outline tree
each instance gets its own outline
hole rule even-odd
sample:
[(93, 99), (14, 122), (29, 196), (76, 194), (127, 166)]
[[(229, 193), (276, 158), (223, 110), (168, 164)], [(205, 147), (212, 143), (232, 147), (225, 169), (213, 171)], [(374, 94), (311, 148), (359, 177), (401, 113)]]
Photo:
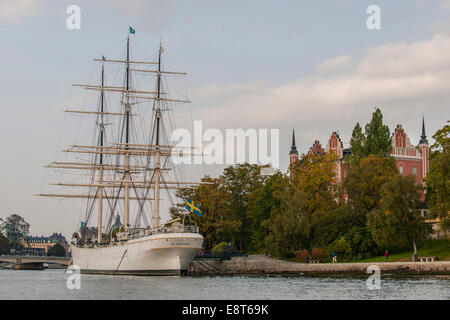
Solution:
[(274, 256), (279, 257), (289, 257), (293, 256), (296, 250), (302, 249), (306, 249), (311, 257), (311, 252), (313, 236), (313, 231), (312, 214), (306, 210), (306, 196), (303, 192), (287, 186), (285, 189), (278, 193), (281, 201), (281, 206), (273, 209), (269, 225), (269, 233), (266, 239), (266, 246), (269, 253)]
[(351, 154), (346, 158), (346, 166), (351, 167), (358, 166), (361, 159), (365, 158), (371, 155), (377, 155), (381, 157), (390, 157), (392, 149), (392, 142), (389, 127), (383, 124), (383, 117), (380, 109), (376, 108), (373, 114), (370, 122), (365, 125), (365, 132), (363, 133), (359, 123), (356, 124), (353, 130), (350, 145)]
[(366, 220), (348, 204), (345, 204), (337, 207), (333, 210), (322, 214), (317, 217), (314, 239), (314, 245), (321, 247), (327, 247), (334, 241), (347, 234), (354, 226), (365, 227)]
[(47, 252), (47, 256), (49, 256), (62, 257), (66, 255), (66, 251), (64, 247), (61, 244), (57, 243), (56, 244), (49, 248)]
[(9, 254), (10, 251), (9, 240), (1, 234), (0, 235), (0, 255), (7, 254)]
[(315, 230), (321, 217), (334, 209), (337, 205), (333, 191), (334, 171), (333, 172), (335, 156), (332, 152), (322, 155), (307, 154), (303, 156), (301, 160), (294, 165), (291, 171), (291, 176), (290, 183), (288, 183), (277, 193), (280, 200), (280, 205), (273, 208), (268, 226), (270, 231), (266, 239), (266, 247), (271, 254), (277, 256), (287, 256), (293, 254), (294, 250), (306, 249), (310, 257), (315, 239)]
[(424, 179), (427, 191), (427, 203), (430, 210), (431, 216), (440, 218), (441, 222), (441, 229), (446, 230), (450, 230), (450, 195), (450, 125), (445, 125), (442, 129), (438, 130), (433, 136), (436, 142), (431, 147), (431, 154), (430, 169), (425, 179)]
[(349, 242), (348, 243), (347, 239), (343, 236), (338, 239), (335, 240), (330, 246), (329, 250), (330, 252), (334, 252), (339, 256), (345, 257), (347, 258), (351, 257), (352, 253), (352, 249)]
[(348, 194), (350, 204), (352, 205), (354, 209), (364, 215), (373, 209), (377, 207), (381, 198), (381, 191), (380, 187), (390, 179), (398, 174), (396, 169), (395, 162), (391, 157), (381, 157), (377, 155), (369, 155), (368, 157), (361, 159), (359, 166), (351, 166), (348, 171), (348, 174), (344, 182), (344, 186)]
[(380, 252), (377, 245), (372, 238), (370, 233), (366, 227), (353, 226), (344, 236), (350, 247), (351, 251), (351, 258), (358, 260), (370, 257), (375, 256)]
[(398, 246), (403, 244), (412, 243), (414, 248), (414, 253), (417, 253), (417, 243), (425, 239), (428, 233), (424, 220), (418, 211), (420, 195), (419, 192), (420, 188), (417, 184), (413, 175), (404, 176), (396, 175), (388, 180), (381, 188), (382, 192), (380, 207), (372, 210), (368, 216), (367, 226), (375, 242), (380, 246)]
[(312, 213), (323, 213), (332, 210), (336, 205), (335, 200), (337, 197), (333, 190), (335, 175), (334, 171), (336, 155), (333, 153), (327, 153), (324, 155), (320, 155), (308, 154), (303, 156), (301, 160), (296, 163), (292, 171), (292, 184), (294, 188), (301, 191), (310, 196), (307, 204), (308, 210)]
[[(249, 198), (251, 193), (263, 186), (264, 182), (267, 178), (261, 175), (261, 166), (245, 163), (225, 168), (224, 172), (218, 179), (212, 179), (206, 176), (203, 180), (206, 184), (200, 184), (196, 189), (184, 189), (179, 191), (177, 196), (182, 199), (191, 198), (195, 203), (199, 204), (203, 216), (199, 217), (195, 215), (189, 217), (199, 226), (200, 231), (205, 237), (204, 245), (206, 249), (210, 249), (222, 241), (232, 242), (237, 249), (243, 252), (247, 251), (250, 247), (252, 228), (252, 220), (249, 214)], [(183, 202), (171, 208), (171, 213), (172, 217), (180, 217), (185, 211)]]
[(21, 241), (28, 236), (29, 232), (30, 225), (20, 216), (16, 214), (12, 214), (2, 223), (1, 228), (2, 231), (5, 232), (6, 236), (10, 242), (12, 247), (17, 248), (22, 246)]
[(365, 137), (359, 124), (360, 123), (357, 123), (354, 128), (352, 134), (352, 136), (350, 142), (351, 157), (351, 161), (353, 165), (358, 165), (361, 158), (365, 157), (366, 155), (364, 153)]
[(380, 109), (376, 108), (375, 112), (372, 115), (371, 123), (370, 121), (365, 127), (365, 137), (363, 149), (363, 156), (373, 155), (377, 155), (381, 157), (389, 157), (391, 153), (392, 149), (392, 144), (390, 131), (388, 126), (383, 125), (383, 117)]
[(171, 208), (171, 212), (172, 218), (178, 218), (191, 220), (199, 227), (199, 231), (204, 237), (203, 247), (208, 251), (224, 240), (225, 229), (224, 222), (229, 210), (228, 205), (228, 193), (224, 190), (222, 178), (212, 178), (205, 176), (202, 180), (203, 183), (193, 189), (180, 189), (177, 193), (177, 197), (184, 200), (189, 198), (199, 205), (202, 213), (202, 218), (195, 214), (189, 214), (185, 208), (185, 202), (180, 203), (176, 206)]
[(251, 221), (251, 230), (249, 248), (250, 252), (260, 252), (265, 250), (266, 237), (268, 236), (269, 230), (269, 224), (271, 213), (275, 208), (279, 208), (281, 200), (277, 195), (279, 190), (283, 190), (284, 186), (289, 182), (288, 178), (279, 172), (278, 172), (266, 179), (262, 186), (250, 193), (248, 205), (248, 216)]
[(248, 204), (250, 194), (261, 187), (267, 177), (261, 176), (261, 166), (246, 163), (240, 164), (226, 168), (222, 177), (224, 180), (224, 188), (229, 194), (229, 209), (227, 217), (224, 221), (225, 225), (225, 230), (230, 236), (235, 245), (241, 252), (245, 252), (249, 248), (251, 232), (251, 220), (248, 213)]
[[(430, 151), (431, 151), (430, 158), (432, 159), (436, 156), (443, 153), (448, 153), (450, 150), (450, 125), (446, 124), (443, 128), (438, 130), (433, 136), (434, 140), (435, 138), (435, 143), (431, 146)], [(450, 123), (450, 119), (446, 122)]]

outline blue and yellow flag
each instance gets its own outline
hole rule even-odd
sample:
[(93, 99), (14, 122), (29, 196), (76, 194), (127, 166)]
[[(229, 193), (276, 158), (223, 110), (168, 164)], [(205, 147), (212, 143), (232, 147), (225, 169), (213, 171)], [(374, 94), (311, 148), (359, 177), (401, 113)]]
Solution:
[(85, 222), (81, 222), (81, 228), (86, 228), (86, 223)]
[(131, 34), (135, 34), (135, 29), (130, 26), (129, 29), (129, 33)]
[(188, 197), (186, 200), (186, 204), (185, 208), (191, 213), (195, 213), (201, 217), (202, 215), (202, 214), (199, 207), (190, 199)]

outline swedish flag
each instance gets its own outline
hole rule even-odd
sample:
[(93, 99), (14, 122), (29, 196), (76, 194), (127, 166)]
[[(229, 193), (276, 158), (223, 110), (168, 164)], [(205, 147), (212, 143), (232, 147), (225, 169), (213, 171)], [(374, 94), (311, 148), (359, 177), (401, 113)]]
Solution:
[(186, 204), (185, 208), (191, 213), (195, 213), (201, 217), (202, 215), (202, 214), (199, 207), (190, 199), (188, 197), (186, 200)]
[(130, 26), (129, 29), (129, 33), (131, 34), (135, 34), (135, 29)]

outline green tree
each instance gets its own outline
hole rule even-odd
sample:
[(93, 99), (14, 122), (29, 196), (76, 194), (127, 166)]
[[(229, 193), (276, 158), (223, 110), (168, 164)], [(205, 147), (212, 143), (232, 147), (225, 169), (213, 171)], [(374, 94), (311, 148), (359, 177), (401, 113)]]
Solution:
[(350, 142), (351, 157), (351, 161), (353, 165), (358, 165), (361, 158), (365, 157), (366, 155), (364, 153), (365, 137), (362, 131), (362, 129), (358, 122), (354, 128), (352, 134), (352, 136)]
[(380, 253), (379, 248), (372, 238), (370, 233), (366, 227), (353, 226), (344, 236), (348, 243), (351, 249), (351, 258), (357, 260), (363, 259), (368, 257), (375, 256)]
[(189, 188), (181, 189), (177, 192), (177, 197), (184, 200), (188, 198), (192, 199), (195, 203), (199, 205), (202, 213), (202, 217), (195, 214), (189, 214), (185, 208), (185, 201), (171, 208), (171, 212), (172, 218), (179, 218), (186, 222), (192, 221), (199, 227), (199, 231), (204, 237), (204, 242), (203, 247), (208, 251), (224, 240), (225, 236), (225, 220), (228, 215), (229, 209), (228, 202), (229, 195), (223, 185), (223, 178), (212, 178), (206, 175), (202, 180), (202, 184), (193, 189)]
[(390, 179), (398, 174), (396, 169), (395, 162), (391, 157), (381, 157), (377, 155), (369, 155), (368, 157), (361, 159), (360, 164), (349, 168), (344, 184), (344, 186), (348, 194), (349, 202), (353, 207), (357, 211), (364, 215), (378, 206), (381, 198), (381, 191), (380, 187)]
[[(202, 180), (204, 183), (193, 189), (181, 189), (176, 196), (182, 199), (191, 198), (195, 203), (199, 204), (203, 216), (189, 215), (189, 218), (193, 220), (199, 228), (205, 238), (204, 245), (205, 249), (211, 249), (221, 241), (232, 242), (235, 248), (244, 252), (251, 248), (251, 237), (253, 228), (249, 207), (250, 194), (262, 187), (267, 178), (261, 175), (261, 166), (246, 163), (233, 166), (227, 167), (219, 178), (213, 179), (206, 177)], [(186, 210), (184, 209), (185, 203), (183, 202), (171, 208), (171, 213), (172, 217), (182, 217)]]
[(20, 216), (16, 214), (11, 214), (1, 225), (1, 230), (5, 233), (13, 248), (17, 248), (22, 247), (21, 241), (28, 237), (30, 225)]
[(9, 254), (10, 250), (9, 240), (1, 234), (0, 235), (0, 255), (7, 254)]
[(292, 184), (294, 188), (301, 191), (310, 196), (308, 197), (309, 201), (306, 205), (311, 213), (323, 213), (332, 210), (336, 205), (335, 199), (337, 198), (333, 188), (335, 176), (334, 170), (336, 157), (334, 153), (327, 153), (324, 155), (318, 155), (310, 154), (304, 155), (300, 161), (293, 167), (292, 174)]
[(303, 192), (287, 186), (286, 189), (278, 193), (281, 203), (280, 207), (273, 208), (270, 221), (268, 225), (269, 233), (266, 239), (266, 245), (268, 253), (277, 257), (292, 257), (297, 249), (306, 249), (310, 256), (314, 231), (312, 222), (313, 218), (312, 214), (306, 209), (307, 195)]
[(425, 179), (424, 179), (427, 191), (427, 203), (430, 210), (431, 216), (440, 218), (441, 222), (441, 228), (444, 230), (450, 230), (450, 195), (450, 125), (445, 125), (442, 129), (438, 130), (433, 136), (436, 142), (431, 146), (431, 154), (430, 169)]
[(376, 108), (375, 112), (372, 114), (372, 118), (370, 122), (365, 126), (365, 137), (363, 149), (363, 155), (366, 156), (373, 154), (383, 157), (389, 157), (391, 153), (392, 149), (392, 145), (391, 136), (390, 132), (389, 127), (383, 124), (383, 116), (380, 109)]
[(361, 226), (365, 227), (366, 220), (362, 218), (360, 214), (354, 210), (350, 205), (346, 204), (337, 207), (333, 210), (323, 213), (317, 217), (314, 239), (314, 245), (321, 247), (327, 247), (334, 241), (347, 234), (355, 226)]
[(382, 194), (379, 208), (373, 209), (368, 216), (367, 226), (375, 242), (380, 246), (398, 247), (403, 244), (413, 244), (414, 252), (417, 253), (417, 243), (427, 238), (428, 231), (423, 218), (418, 211), (420, 195), (419, 192), (420, 188), (416, 183), (415, 176), (409, 175), (405, 177), (398, 175), (388, 180), (381, 188)]
[[(433, 136), (435, 143), (431, 146), (430, 151), (431, 151), (430, 158), (432, 159), (437, 155), (444, 153), (448, 153), (450, 150), (450, 125), (448, 124), (443, 127), (443, 128), (438, 130)], [(447, 123), (450, 123), (450, 120), (448, 120)]]
[(341, 256), (346, 258), (350, 258), (352, 254), (352, 249), (348, 240), (343, 236), (338, 239), (337, 239), (330, 245), (329, 250), (330, 253), (334, 251), (337, 255), (337, 256)]
[(251, 219), (248, 213), (248, 204), (250, 194), (262, 186), (266, 178), (261, 175), (261, 166), (245, 163), (232, 166), (226, 168), (222, 177), (224, 180), (223, 188), (228, 192), (228, 207), (227, 216), (224, 220), (224, 230), (231, 238), (236, 248), (242, 252), (246, 252), (250, 246), (251, 228), (252, 228)]
[(270, 254), (277, 256), (285, 256), (292, 255), (295, 250), (301, 250), (306, 249), (311, 257), (311, 255), (316, 233), (315, 230), (321, 217), (334, 209), (337, 205), (333, 191), (334, 171), (334, 165), (335, 155), (328, 153), (324, 155), (314, 155), (312, 154), (304, 155), (300, 161), (294, 165), (291, 171), (290, 183), (288, 183), (277, 193), (280, 200), (280, 205), (273, 208), (268, 226), (270, 231), (266, 239), (266, 246)]
[(279, 172), (277, 172), (266, 180), (262, 186), (250, 193), (248, 205), (248, 215), (251, 221), (251, 230), (249, 248), (250, 252), (258, 252), (265, 251), (266, 238), (269, 232), (269, 224), (271, 213), (274, 209), (280, 207), (280, 199), (277, 195), (280, 190), (283, 190), (284, 186), (289, 182), (287, 177)]
[(47, 256), (49, 256), (62, 257), (66, 255), (66, 252), (64, 248), (61, 244), (57, 243), (56, 244), (49, 248), (47, 252)]

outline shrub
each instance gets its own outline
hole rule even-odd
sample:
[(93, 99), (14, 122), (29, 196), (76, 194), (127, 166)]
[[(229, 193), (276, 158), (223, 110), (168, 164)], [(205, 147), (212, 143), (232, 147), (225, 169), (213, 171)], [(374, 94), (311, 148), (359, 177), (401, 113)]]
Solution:
[(215, 246), (212, 250), (214, 252), (221, 253), (227, 251), (229, 248), (229, 246), (227, 242), (221, 242)]
[(350, 244), (345, 238), (346, 237), (341, 237), (333, 242), (329, 247), (329, 250), (330, 254), (334, 251), (338, 256), (342, 256), (347, 258), (351, 256), (352, 252)]

